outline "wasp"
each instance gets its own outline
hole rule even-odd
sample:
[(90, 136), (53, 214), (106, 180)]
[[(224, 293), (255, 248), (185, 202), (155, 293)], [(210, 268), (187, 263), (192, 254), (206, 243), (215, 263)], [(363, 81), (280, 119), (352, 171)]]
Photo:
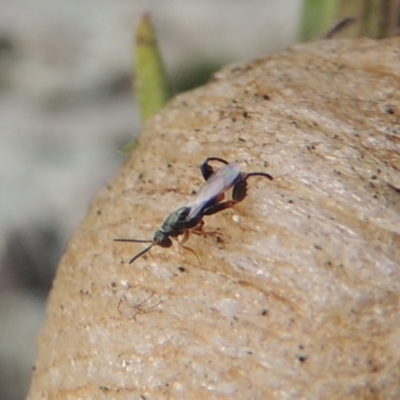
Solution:
[[(208, 157), (200, 166), (202, 175), (206, 182), (186, 205), (172, 212), (165, 220), (160, 229), (155, 232), (152, 240), (130, 239), (119, 238), (113, 240), (120, 242), (152, 243), (129, 260), (129, 265), (137, 259), (149, 251), (153, 246), (157, 245), (167, 249), (173, 245), (171, 238), (178, 240), (179, 246), (192, 252), (197, 256), (192, 249), (184, 245), (189, 239), (190, 231), (197, 234), (209, 234), (214, 232), (203, 232), (202, 228), (204, 224), (203, 217), (211, 215), (232, 207), (236, 204), (244, 200), (247, 194), (247, 179), (252, 176), (263, 176), (273, 181), (273, 177), (267, 173), (261, 172), (243, 173), (238, 162), (229, 162), (223, 159), (216, 157)], [(225, 165), (215, 172), (209, 161), (217, 161)], [(225, 193), (233, 186), (232, 199), (224, 201)], [(182, 235), (181, 241), (176, 238)]]

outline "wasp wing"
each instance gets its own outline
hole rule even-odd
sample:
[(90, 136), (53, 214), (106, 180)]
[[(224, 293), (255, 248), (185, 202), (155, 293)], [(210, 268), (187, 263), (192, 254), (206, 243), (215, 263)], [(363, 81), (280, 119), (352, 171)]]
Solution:
[(222, 200), (226, 191), (236, 184), (240, 180), (242, 176), (239, 163), (235, 162), (228, 164), (220, 169), (208, 179), (195, 195), (185, 206), (191, 209), (186, 219), (186, 221), (193, 219), (203, 213), (205, 209)]

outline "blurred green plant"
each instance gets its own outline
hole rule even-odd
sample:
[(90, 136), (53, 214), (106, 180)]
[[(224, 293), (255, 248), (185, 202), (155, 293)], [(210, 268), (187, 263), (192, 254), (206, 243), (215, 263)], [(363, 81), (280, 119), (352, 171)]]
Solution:
[(363, 0), (360, 12), (361, 16), (361, 23), (360, 32), (362, 35), (376, 38), (382, 38), (395, 36), (399, 35), (400, 4), (398, 0)]
[(308, 41), (319, 37), (331, 29), (335, 22), (345, 19), (351, 16), (357, 17), (357, 24), (346, 31), (346, 36), (358, 37), (363, 36), (374, 38), (383, 38), (399, 35), (399, 30), (400, 2), (397, 0), (305, 0), (304, 4), (300, 36), (301, 41)]
[(149, 14), (147, 12), (143, 17), (139, 25), (136, 35), (136, 41), (134, 69), (134, 86), (138, 97), (141, 119), (143, 123), (163, 107), (171, 95), (169, 88), (166, 72), (159, 47), (156, 33)]
[(329, 30), (332, 25), (334, 20), (337, 16), (337, 12), (338, 0), (304, 0), (302, 20), (301, 23), (300, 40), (305, 42), (314, 39), (325, 32)]
[[(148, 13), (143, 16), (136, 33), (133, 69), (134, 83), (134, 87), (138, 100), (142, 124), (145, 123), (148, 119), (162, 108), (172, 95), (168, 81), (165, 67), (158, 44), (157, 35), (151, 20), (150, 15)], [(185, 91), (201, 85), (207, 82), (210, 76), (221, 67), (221, 63), (205, 62), (195, 66), (185, 72), (182, 72), (175, 85), (178, 92)], [(138, 141), (134, 140), (123, 149), (124, 154), (132, 153)]]
[[(162, 108), (171, 96), (166, 71), (160, 50), (158, 44), (157, 35), (151, 20), (150, 14), (146, 13), (142, 18), (136, 33), (133, 55), (133, 79), (134, 87), (138, 100), (141, 120), (144, 124), (148, 119)], [(123, 154), (130, 154), (136, 146), (137, 140), (135, 139), (123, 148)]]

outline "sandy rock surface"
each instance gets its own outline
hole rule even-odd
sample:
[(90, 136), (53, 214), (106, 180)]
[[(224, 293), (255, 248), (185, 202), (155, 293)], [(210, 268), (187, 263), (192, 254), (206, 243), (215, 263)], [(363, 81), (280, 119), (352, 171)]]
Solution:
[[(93, 203), (90, 213), (72, 239), (61, 263), (48, 306), (47, 321), (39, 340), (39, 354), (28, 399), (68, 399), (72, 398), (123, 399), (177, 398), (182, 399), (328, 399), (395, 398), (400, 391), (400, 313), (399, 309), (400, 263), (400, 124), (400, 70), (399, 39), (380, 41), (325, 41), (296, 46), (274, 56), (221, 70), (211, 84), (177, 97), (145, 127), (139, 145), (111, 185), (103, 190)], [(274, 181), (251, 177), (248, 197), (236, 207), (206, 218), (207, 229), (220, 232), (216, 237), (191, 236), (189, 244), (196, 252), (201, 262), (189, 252), (157, 247), (130, 266), (127, 261), (145, 245), (112, 242), (115, 237), (150, 238), (170, 212), (183, 205), (203, 183), (198, 166), (209, 155), (239, 161), (246, 171), (266, 171), (275, 177)]]

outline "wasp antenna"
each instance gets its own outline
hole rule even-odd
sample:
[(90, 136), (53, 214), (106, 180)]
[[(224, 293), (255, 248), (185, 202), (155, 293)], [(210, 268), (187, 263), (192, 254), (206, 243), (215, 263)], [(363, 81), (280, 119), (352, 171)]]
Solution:
[(144, 243), (153, 243), (153, 240), (141, 240), (133, 239), (121, 238), (117, 238), (113, 240), (115, 241), (122, 242), (127, 242)]
[(253, 172), (255, 173), (250, 173), (246, 174), (246, 179), (251, 176), (262, 176), (266, 177), (271, 180), (275, 179), (269, 174), (261, 172)]
[(152, 243), (152, 244), (137, 254), (132, 258), (130, 259), (129, 264), (131, 264), (138, 258), (149, 251), (154, 245), (156, 243)]

